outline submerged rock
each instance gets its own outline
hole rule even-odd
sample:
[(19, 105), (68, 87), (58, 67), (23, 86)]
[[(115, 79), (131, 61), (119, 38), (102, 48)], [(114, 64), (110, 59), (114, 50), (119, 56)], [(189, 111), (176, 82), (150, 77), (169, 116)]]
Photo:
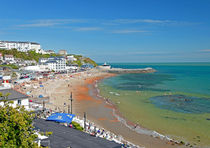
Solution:
[[(157, 96), (150, 98), (151, 103), (155, 105), (155, 106), (160, 108), (163, 109), (171, 110), (176, 112), (189, 113), (197, 113), (195, 114), (204, 113), (210, 113), (210, 99), (208, 98), (201, 98), (189, 96), (182, 95), (176, 94), (178, 95), (169, 95)], [(210, 120), (209, 117), (208, 119)]]

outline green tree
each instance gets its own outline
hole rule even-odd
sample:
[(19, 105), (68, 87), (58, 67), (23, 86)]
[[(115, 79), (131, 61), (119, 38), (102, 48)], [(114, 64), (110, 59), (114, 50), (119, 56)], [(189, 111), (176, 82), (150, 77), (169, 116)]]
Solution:
[(17, 76), (17, 75), (14, 71), (12, 74), (12, 78), (16, 78)]
[(97, 66), (96, 62), (89, 58), (87, 58), (85, 57), (83, 61), (85, 62), (83, 63), (88, 63), (94, 66), (95, 68)]
[(5, 98), (1, 101), (5, 102), (3, 106), (0, 106), (0, 147), (12, 147), (17, 148), (15, 147), (26, 148), (31, 148), (38, 147), (38, 146), (34, 141), (37, 137), (38, 136), (34, 134), (32, 123), (33, 119), (33, 115), (29, 112), (25, 110), (26, 109), (22, 106), (19, 106), (15, 108), (14, 109), (11, 105), (12, 102), (7, 100), (7, 96), (2, 96), (4, 95), (0, 94), (1, 98)]

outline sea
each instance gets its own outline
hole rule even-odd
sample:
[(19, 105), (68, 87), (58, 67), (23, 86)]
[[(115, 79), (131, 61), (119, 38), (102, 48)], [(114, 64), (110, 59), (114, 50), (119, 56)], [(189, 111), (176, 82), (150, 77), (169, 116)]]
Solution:
[(127, 119), (147, 129), (156, 131), (173, 139), (189, 143), (195, 146), (204, 147), (210, 147), (210, 63), (108, 63), (114, 68), (119, 68), (134, 69), (151, 67), (157, 71), (153, 73), (131, 74), (121, 74), (103, 80), (99, 83), (100, 95), (111, 100), (117, 107), (123, 116)]

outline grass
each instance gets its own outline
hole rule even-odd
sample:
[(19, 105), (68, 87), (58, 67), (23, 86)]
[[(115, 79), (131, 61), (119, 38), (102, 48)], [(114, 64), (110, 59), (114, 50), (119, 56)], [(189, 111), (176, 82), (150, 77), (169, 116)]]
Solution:
[(75, 128), (76, 129), (80, 131), (83, 131), (84, 128), (80, 126), (81, 125), (76, 122), (72, 121), (73, 128), (74, 126)]

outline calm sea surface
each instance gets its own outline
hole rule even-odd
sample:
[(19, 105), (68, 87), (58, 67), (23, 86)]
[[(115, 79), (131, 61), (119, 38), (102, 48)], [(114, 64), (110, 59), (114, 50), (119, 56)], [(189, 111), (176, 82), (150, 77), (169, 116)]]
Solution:
[(114, 102), (125, 117), (134, 122), (138, 123), (144, 127), (153, 130), (155, 130), (172, 138), (190, 142), (196, 145), (205, 146), (210, 146), (210, 63), (172, 63), (138, 64), (115, 63), (110, 66), (117, 68), (127, 68), (131, 69), (151, 67), (157, 70), (157, 72), (150, 74), (123, 74), (103, 80), (99, 85), (101, 91), (101, 95), (110, 99)]

